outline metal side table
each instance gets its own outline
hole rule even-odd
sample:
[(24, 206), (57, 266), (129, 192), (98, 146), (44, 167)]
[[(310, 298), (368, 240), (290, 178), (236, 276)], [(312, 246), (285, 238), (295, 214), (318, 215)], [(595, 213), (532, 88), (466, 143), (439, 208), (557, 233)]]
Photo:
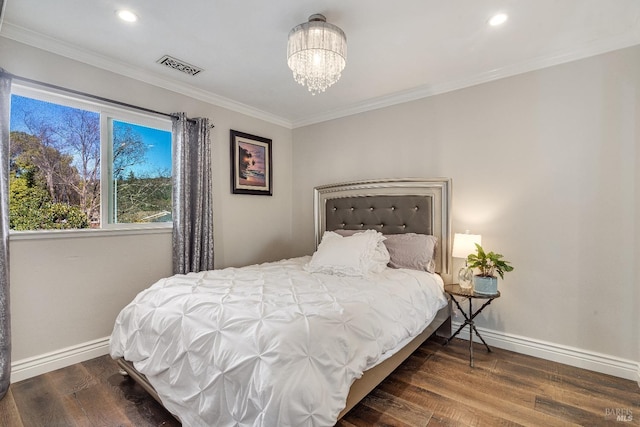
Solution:
[[(465, 318), (465, 322), (461, 325), (451, 337), (447, 339), (444, 345), (447, 345), (452, 339), (458, 335), (465, 326), (469, 326), (469, 343), (470, 367), (474, 367), (473, 348), (473, 332), (480, 339), (487, 349), (488, 353), (492, 351), (478, 332), (475, 326), (473, 319), (487, 306), (495, 299), (500, 297), (499, 290), (496, 294), (490, 295), (482, 294), (474, 292), (473, 288), (463, 288), (456, 284), (449, 284), (444, 287), (445, 292), (450, 295), (453, 301)], [(469, 309), (467, 314), (455, 297), (466, 298), (469, 302)], [(473, 311), (473, 299), (485, 299), (486, 301), (477, 311)]]

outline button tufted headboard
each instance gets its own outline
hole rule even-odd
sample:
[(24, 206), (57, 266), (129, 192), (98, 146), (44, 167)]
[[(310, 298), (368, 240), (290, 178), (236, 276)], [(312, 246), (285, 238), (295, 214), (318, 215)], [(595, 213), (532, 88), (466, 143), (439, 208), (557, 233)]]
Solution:
[(350, 230), (359, 230), (374, 229), (385, 234), (417, 233), (422, 234), (433, 234), (433, 225), (431, 220), (433, 203), (431, 196), (365, 196), (361, 197), (354, 197), (327, 199), (325, 209), (325, 230), (345, 229)]
[(450, 244), (450, 205), (451, 179), (389, 179), (387, 180), (365, 181), (327, 185), (314, 188), (315, 200), (316, 247), (318, 245), (324, 231), (340, 229), (355, 230), (374, 229), (385, 234), (417, 233), (435, 235), (439, 241), (436, 259), (436, 271), (444, 275), (449, 275), (451, 267)]

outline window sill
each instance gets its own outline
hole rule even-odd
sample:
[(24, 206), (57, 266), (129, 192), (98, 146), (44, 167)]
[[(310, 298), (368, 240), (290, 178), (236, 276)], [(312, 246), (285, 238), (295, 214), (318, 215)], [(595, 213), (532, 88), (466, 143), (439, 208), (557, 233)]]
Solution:
[(30, 240), (59, 239), (90, 238), (140, 235), (163, 234), (172, 234), (172, 224), (165, 224), (151, 227), (139, 227), (92, 229), (62, 230), (15, 231), (10, 231), (9, 240), (12, 241)]

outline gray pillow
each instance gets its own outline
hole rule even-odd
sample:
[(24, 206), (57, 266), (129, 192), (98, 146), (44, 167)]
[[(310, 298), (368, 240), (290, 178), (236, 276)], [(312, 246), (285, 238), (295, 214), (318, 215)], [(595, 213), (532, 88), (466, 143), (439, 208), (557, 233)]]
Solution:
[(437, 237), (430, 235), (411, 233), (403, 234), (385, 235), (386, 239), (384, 241), (390, 256), (390, 261), (388, 265), (393, 268), (405, 268), (430, 272), (435, 273), (435, 256), (437, 245)]

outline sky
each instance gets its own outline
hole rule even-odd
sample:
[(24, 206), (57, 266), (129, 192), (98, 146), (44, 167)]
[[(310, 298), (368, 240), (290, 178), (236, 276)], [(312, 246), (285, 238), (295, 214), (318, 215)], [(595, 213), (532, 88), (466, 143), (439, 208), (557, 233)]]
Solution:
[[(132, 169), (135, 175), (142, 176), (161, 170), (166, 170), (171, 171), (171, 132), (142, 126), (134, 124), (127, 123), (142, 139), (147, 148), (145, 157), (146, 157), (144, 164), (134, 166)], [(29, 112), (37, 117), (41, 117), (54, 123), (60, 119), (64, 114), (77, 109), (69, 107), (16, 95), (12, 95), (10, 130), (30, 133), (28, 128), (24, 121), (25, 112)], [(99, 113), (95, 113), (96, 120), (99, 120)], [(115, 121), (115, 123), (125, 123)]]
[(141, 137), (147, 149), (146, 154), (146, 160), (144, 164), (134, 166), (132, 169), (135, 175), (142, 176), (153, 173), (159, 170), (167, 171), (171, 174), (171, 132), (129, 123), (114, 121), (114, 126), (122, 123), (132, 127), (133, 131)]

